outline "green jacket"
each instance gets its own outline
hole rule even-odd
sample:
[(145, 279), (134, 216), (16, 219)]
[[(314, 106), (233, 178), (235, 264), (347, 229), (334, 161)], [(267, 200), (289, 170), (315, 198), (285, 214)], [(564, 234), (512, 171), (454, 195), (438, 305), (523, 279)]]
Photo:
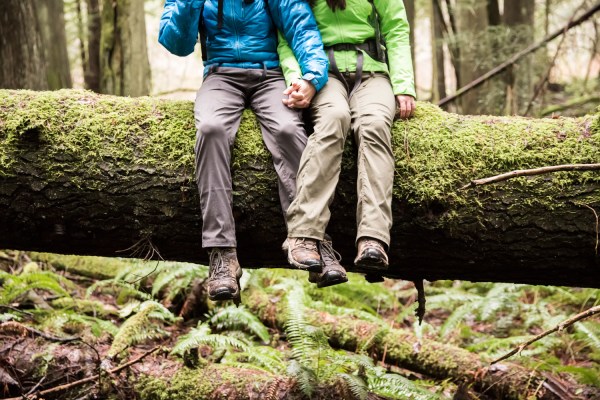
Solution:
[[(364, 55), (363, 71), (385, 72), (389, 74), (395, 95), (404, 94), (416, 97), (409, 37), (409, 26), (404, 5), (402, 0), (373, 0), (379, 17), (380, 30), (385, 40), (389, 65), (372, 59), (368, 54)], [(346, 0), (346, 9), (333, 12), (327, 4), (326, 0), (317, 0), (313, 10), (325, 47), (339, 43), (347, 43), (358, 44), (375, 38), (375, 29), (369, 22), (369, 18), (373, 11), (373, 5), (367, 0)], [(294, 58), (289, 56), (286, 52), (291, 52), (284, 41), (280, 40), (279, 51), (282, 68), (288, 82), (297, 79), (301, 76), (300, 70)], [(339, 70), (352, 72), (356, 71), (356, 64), (357, 58), (356, 51), (335, 51), (335, 60)]]

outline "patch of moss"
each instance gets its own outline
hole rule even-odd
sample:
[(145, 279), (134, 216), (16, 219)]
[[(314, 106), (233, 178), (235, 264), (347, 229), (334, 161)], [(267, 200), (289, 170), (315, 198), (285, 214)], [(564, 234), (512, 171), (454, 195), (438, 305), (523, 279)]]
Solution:
[(162, 379), (145, 376), (136, 383), (136, 390), (142, 400), (168, 400), (172, 399), (185, 400), (192, 400), (226, 398), (229, 396), (237, 398), (257, 398), (252, 396), (263, 392), (267, 385), (277, 378), (266, 373), (249, 370), (236, 369), (228, 366), (213, 364), (206, 368), (196, 370), (187, 368), (183, 368), (167, 381)]
[(118, 258), (87, 256), (61, 255), (57, 254), (30, 252), (30, 256), (33, 260), (50, 264), (58, 269), (75, 273), (75, 274), (95, 279), (110, 279), (114, 277), (121, 271), (127, 268), (131, 265), (131, 260), (122, 260)]

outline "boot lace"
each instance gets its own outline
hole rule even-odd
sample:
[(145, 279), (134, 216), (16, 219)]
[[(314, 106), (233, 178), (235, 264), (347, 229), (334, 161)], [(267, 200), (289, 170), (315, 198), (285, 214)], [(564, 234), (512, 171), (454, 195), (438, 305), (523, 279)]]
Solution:
[(209, 258), (209, 262), (211, 274), (213, 278), (221, 278), (230, 277), (230, 271), (229, 266), (230, 260), (228, 257), (224, 257), (223, 254), (225, 250), (216, 249), (211, 252)]
[(321, 242), (321, 255), (323, 259), (323, 261), (334, 261), (341, 262), (342, 258), (339, 252), (338, 252), (334, 249), (332, 245), (332, 241), (324, 240), (322, 241)]

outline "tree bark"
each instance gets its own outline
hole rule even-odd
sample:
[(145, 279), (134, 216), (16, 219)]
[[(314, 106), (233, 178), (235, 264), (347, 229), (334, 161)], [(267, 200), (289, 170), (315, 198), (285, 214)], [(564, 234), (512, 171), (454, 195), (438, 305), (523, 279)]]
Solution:
[(72, 83), (65, 28), (64, 7), (63, 0), (36, 0), (35, 5), (36, 13), (42, 34), (43, 48), (48, 65), (47, 73), (48, 89), (53, 90), (72, 87)]
[[(396, 173), (393, 194), (394, 225), (390, 250), (391, 267), (381, 274), (392, 278), (437, 280), (446, 279), (600, 287), (600, 259), (598, 255), (598, 213), (600, 209), (600, 175), (598, 171), (556, 173), (515, 179), (464, 190), (459, 189), (471, 181), (515, 170), (565, 164), (597, 163), (600, 152), (600, 113), (577, 119), (565, 118), (539, 120), (515, 117), (463, 116), (444, 112), (428, 103), (419, 103), (415, 118), (394, 124), (393, 139)], [(193, 177), (195, 128), (192, 102), (121, 98), (77, 91), (50, 92), (0, 91), (0, 227), (0, 247), (70, 254), (133, 257), (160, 256), (166, 259), (207, 263), (207, 254), (200, 248), (201, 226), (198, 197)], [(287, 265), (280, 247), (286, 235), (271, 158), (262, 143), (259, 127), (251, 112), (245, 113), (233, 153), (234, 208), (240, 261), (244, 267), (255, 268)], [(333, 205), (329, 230), (348, 270), (362, 272), (350, 264), (354, 257), (356, 199), (354, 150), (351, 143), (346, 146), (340, 181)]]
[(87, 0), (87, 26), (88, 30), (87, 37), (88, 48), (87, 63), (84, 76), (86, 88), (99, 93), (101, 90), (101, 80), (100, 47), (100, 43), (102, 35), (99, 0)]
[[(470, 1), (457, 5), (457, 33), (456, 40), (459, 40), (460, 52), (460, 80), (457, 84), (457, 87), (461, 87), (472, 81), (485, 73), (488, 70), (482, 61), (489, 58), (490, 48), (487, 33), (489, 24), (487, 2), (478, 2)], [(461, 109), (463, 114), (489, 114), (484, 93), (488, 90), (487, 86), (475, 90), (470, 93), (464, 95), (460, 101)]]
[[(503, 17), (505, 25), (512, 30), (516, 38), (515, 43), (518, 49), (525, 48), (534, 42), (534, 26), (535, 4), (535, 0), (505, 0)], [(512, 67), (506, 70), (504, 79), (506, 84), (506, 94), (505, 115), (513, 115), (518, 113), (521, 105), (521, 98), (529, 96), (532, 91), (532, 84), (531, 61), (528, 59), (523, 59), (517, 68)]]
[(37, 19), (33, 1), (4, 0), (0, 9), (0, 52), (2, 63), (0, 70), (0, 88), (44, 90), (49, 88), (47, 78), (47, 64), (44, 53), (41, 32)]
[(432, 0), (431, 6), (432, 19), (431, 17), (432, 46), (432, 102), (437, 102), (441, 99), (446, 97), (446, 88), (445, 83), (446, 79), (445, 72), (445, 66), (443, 28), (444, 20), (442, 10), (440, 6), (439, 0)]
[(150, 91), (150, 66), (147, 52), (144, 4), (144, 0), (103, 0), (102, 7), (102, 21), (100, 49), (101, 81), (101, 93), (123, 96), (141, 96), (148, 95)]

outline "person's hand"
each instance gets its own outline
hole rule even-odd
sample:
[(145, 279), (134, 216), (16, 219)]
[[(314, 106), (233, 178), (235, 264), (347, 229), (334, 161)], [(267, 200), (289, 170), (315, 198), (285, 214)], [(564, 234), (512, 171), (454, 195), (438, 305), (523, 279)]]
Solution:
[(312, 100), (317, 91), (314, 86), (311, 82), (304, 80), (299, 80), (293, 83), (282, 93), (288, 97), (283, 99), (283, 103), (287, 106), (291, 108), (307, 108)]
[(408, 95), (396, 95), (396, 103), (397, 107), (396, 114), (396, 118), (400, 118), (405, 119), (413, 116), (416, 106), (415, 100), (412, 96)]

